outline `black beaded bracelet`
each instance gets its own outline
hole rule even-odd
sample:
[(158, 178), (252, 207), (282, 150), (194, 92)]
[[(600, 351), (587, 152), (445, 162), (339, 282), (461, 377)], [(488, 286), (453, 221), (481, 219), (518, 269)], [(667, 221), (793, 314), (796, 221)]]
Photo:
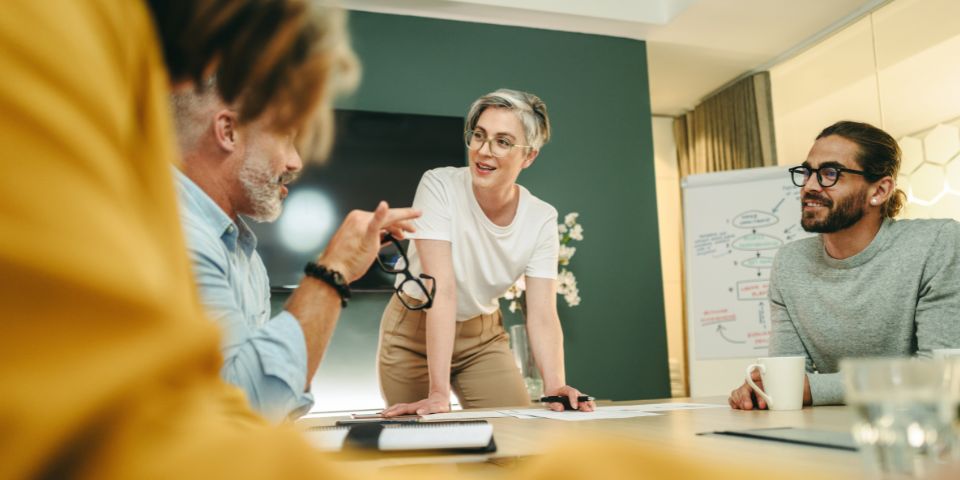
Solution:
[(315, 262), (308, 262), (304, 269), (304, 273), (308, 276), (323, 281), (335, 289), (341, 299), (341, 307), (345, 309), (351, 296), (351, 292), (348, 283), (341, 273), (330, 269)]

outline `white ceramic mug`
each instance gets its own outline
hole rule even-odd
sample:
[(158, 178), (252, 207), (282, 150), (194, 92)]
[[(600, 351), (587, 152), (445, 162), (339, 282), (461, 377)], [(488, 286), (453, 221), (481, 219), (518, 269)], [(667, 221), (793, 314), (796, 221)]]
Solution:
[[(759, 358), (757, 362), (748, 366), (746, 372), (746, 381), (757, 394), (763, 398), (770, 410), (800, 410), (803, 405), (803, 393), (805, 369), (805, 356), (792, 356), (790, 357), (767, 357)], [(752, 371), (759, 368), (764, 388), (759, 388), (752, 379)]]

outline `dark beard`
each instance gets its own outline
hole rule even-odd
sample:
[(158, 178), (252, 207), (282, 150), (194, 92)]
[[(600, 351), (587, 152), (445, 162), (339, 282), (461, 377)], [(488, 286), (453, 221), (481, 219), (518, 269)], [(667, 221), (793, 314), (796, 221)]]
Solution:
[[(833, 204), (825, 219), (819, 222), (814, 219), (812, 215), (802, 214), (801, 225), (805, 231), (813, 233), (834, 233), (850, 227), (857, 223), (863, 216), (865, 212), (865, 197), (862, 191), (858, 191), (844, 198)], [(807, 198), (825, 203), (830, 201), (823, 197), (808, 194)]]

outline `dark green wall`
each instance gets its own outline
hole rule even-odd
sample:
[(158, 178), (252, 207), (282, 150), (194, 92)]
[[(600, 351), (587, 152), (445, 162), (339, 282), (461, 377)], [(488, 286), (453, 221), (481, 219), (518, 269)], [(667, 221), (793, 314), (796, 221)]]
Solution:
[[(547, 104), (555, 135), (531, 168), (521, 174), (519, 182), (557, 208), (561, 215), (577, 210), (585, 230), (585, 241), (573, 243), (578, 248), (570, 269), (576, 274), (583, 301), (579, 307), (568, 308), (560, 298), (560, 317), (564, 328), (568, 383), (598, 397), (621, 400), (670, 396), (658, 239), (652, 141), (645, 44), (640, 41), (590, 35), (399, 16), (351, 12), (350, 25), (353, 44), (363, 66), (362, 83), (354, 95), (339, 102), (339, 107), (377, 111), (463, 116), (474, 99), (501, 86), (530, 91), (540, 96)], [(337, 331), (371, 322), (350, 317), (370, 309), (346, 309)], [(330, 354), (324, 361), (339, 362)]]

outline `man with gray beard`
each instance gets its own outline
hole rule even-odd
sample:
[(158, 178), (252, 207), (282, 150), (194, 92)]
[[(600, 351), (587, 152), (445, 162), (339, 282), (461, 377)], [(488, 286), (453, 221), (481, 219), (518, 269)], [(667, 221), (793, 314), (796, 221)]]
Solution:
[[(803, 164), (789, 170), (795, 185), (801, 188), (801, 227), (820, 235), (792, 242), (779, 250), (774, 260), (769, 293), (772, 322), (770, 356), (805, 356), (804, 405), (840, 404), (844, 401), (843, 383), (838, 368), (840, 358), (876, 356), (930, 356), (933, 349), (960, 347), (960, 223), (950, 219), (894, 220), (906, 198), (896, 185), (901, 153), (896, 141), (884, 131), (865, 123), (841, 121), (821, 131)], [(767, 408), (746, 383), (730, 393), (729, 404), (733, 409)], [(763, 388), (759, 375), (755, 371), (753, 379)]]
[(296, 149), (294, 132), (279, 132), (270, 125), (270, 114), (251, 122), (242, 122), (236, 112), (222, 103), (212, 86), (203, 91), (185, 90), (171, 95), (183, 165), (175, 174), (182, 221), (202, 303), (224, 331), (222, 378), (244, 390), (251, 405), (273, 421), (303, 415), (314, 404), (309, 386), (350, 292), (348, 284), (361, 276), (373, 259), (383, 230), (400, 239), (413, 228), (409, 222), (420, 214), (412, 209), (391, 209), (382, 201), (375, 212), (352, 211), (314, 263), (308, 265), (305, 276), (280, 313), (271, 318), (269, 281), (262, 260), (255, 250), (256, 238), (242, 217), (266, 223), (278, 219), (287, 190), (286, 185), (296, 178), (304, 165)]

